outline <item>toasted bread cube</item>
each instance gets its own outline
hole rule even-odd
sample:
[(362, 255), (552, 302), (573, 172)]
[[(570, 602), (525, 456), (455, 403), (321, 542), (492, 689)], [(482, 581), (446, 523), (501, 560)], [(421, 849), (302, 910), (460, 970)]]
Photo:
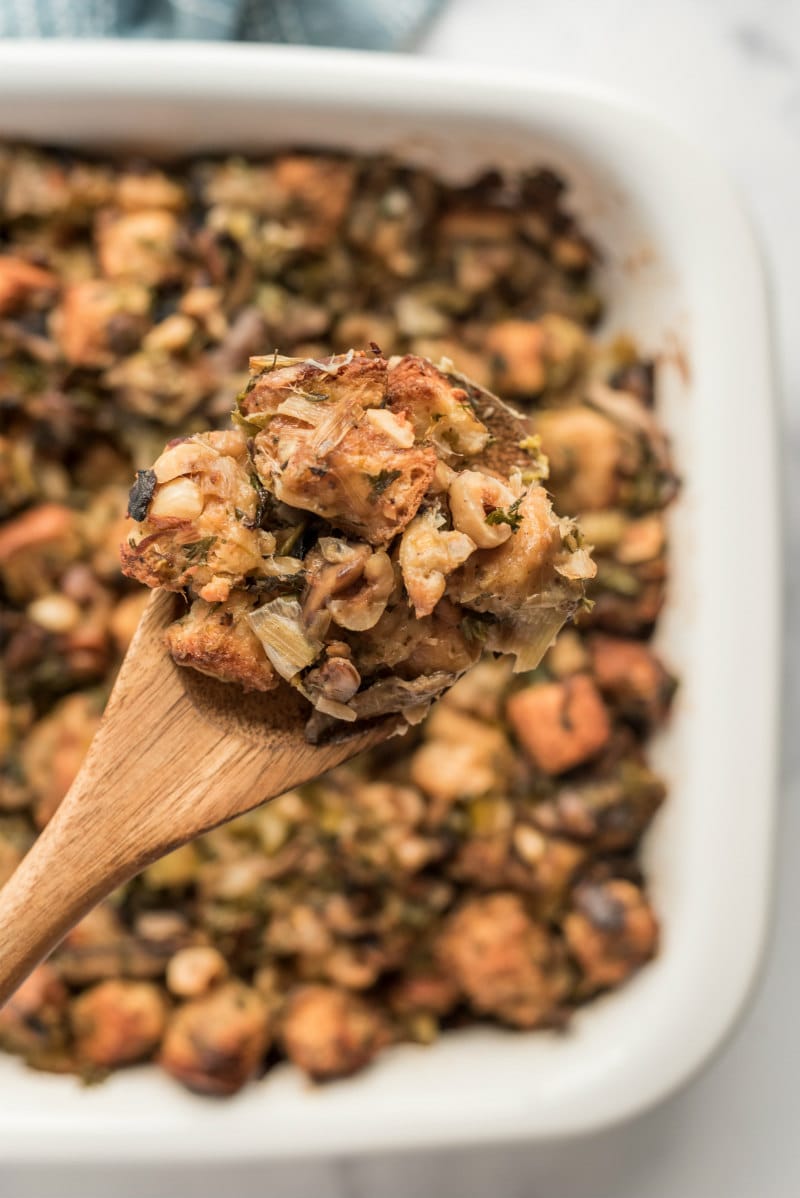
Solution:
[(180, 229), (176, 215), (165, 209), (154, 208), (122, 213), (104, 211), (98, 218), (96, 228), (97, 252), (102, 272), (107, 278), (139, 282), (149, 286), (157, 286), (179, 277), (182, 265), (178, 250)]
[(237, 979), (226, 982), (208, 993), (190, 1000), (173, 1011), (168, 1021), (158, 1061), (167, 1072), (196, 1093), (227, 1096), (236, 1092), (256, 1073), (270, 1044), (271, 1036), (269, 1015), (266, 1005), (257, 992)]
[(166, 1024), (167, 1005), (161, 990), (152, 983), (119, 979), (111, 979), (102, 982), (81, 994), (72, 1004), (70, 1015), (76, 1050), (80, 1060), (102, 1068), (114, 1068), (147, 1058), (159, 1044)]
[(619, 472), (624, 450), (624, 439), (618, 426), (605, 415), (585, 405), (570, 406), (545, 410), (536, 415), (533, 422), (534, 431), (541, 436), (542, 448), (550, 463), (550, 485), (560, 510), (572, 513), (603, 510), (617, 503), (620, 484)]
[(224, 681), (237, 683), (246, 691), (268, 691), (277, 686), (279, 680), (260, 642), (250, 627), (246, 617), (257, 601), (239, 592), (234, 592), (226, 602), (212, 605), (202, 600), (195, 600), (186, 615), (167, 629), (166, 638), (171, 655), (177, 664), (190, 667)]
[(485, 347), (495, 366), (495, 385), (499, 393), (510, 396), (534, 395), (542, 391), (546, 383), (543, 330), (540, 323), (526, 320), (510, 319), (493, 325), (486, 336)]
[(364, 1067), (391, 1038), (386, 1022), (373, 1004), (336, 987), (315, 984), (298, 988), (289, 995), (283, 1014), (282, 1037), (286, 1055), (308, 1075), (318, 1081), (348, 1076)]
[(659, 924), (646, 895), (639, 887), (624, 879), (613, 878), (603, 882), (586, 881), (577, 888), (573, 897), (574, 908), (566, 915), (563, 926), (566, 941), (584, 976), (584, 983), (591, 990), (619, 985), (656, 954), (659, 940)]
[(37, 302), (53, 293), (58, 288), (58, 279), (50, 272), (20, 257), (10, 255), (0, 254), (0, 316), (4, 317), (14, 313), (23, 308), (32, 300)]
[(148, 314), (150, 295), (146, 287), (138, 283), (92, 278), (71, 283), (65, 288), (59, 304), (51, 317), (51, 329), (68, 363), (75, 366), (101, 368), (112, 366), (120, 350), (132, 351), (138, 347), (150, 321)]
[(625, 638), (597, 635), (591, 639), (592, 666), (597, 684), (603, 694), (619, 707), (624, 715), (655, 724), (665, 716), (674, 690), (674, 681), (651, 648), (646, 644)]
[(560, 774), (594, 757), (608, 742), (611, 730), (607, 709), (595, 685), (588, 676), (580, 674), (563, 681), (534, 685), (512, 695), (507, 705), (508, 718), (524, 749), (537, 766), (548, 774)]
[(343, 361), (337, 370), (323, 369), (312, 361), (297, 361), (273, 368), (270, 357), (253, 359), (250, 367), (255, 371), (261, 367), (260, 373), (254, 373), (248, 387), (239, 399), (241, 414), (251, 419), (266, 415), (274, 415), (280, 406), (291, 397), (310, 398), (311, 402), (322, 403), (332, 406), (347, 400), (363, 408), (380, 407), (386, 393), (387, 366), (383, 359), (359, 353), (349, 361)]
[(479, 453), (489, 444), (490, 436), (489, 431), (473, 410), (466, 390), (425, 360), (407, 355), (394, 364), (388, 375), (387, 404), (394, 413), (405, 415), (412, 423), (417, 437), (421, 439), (429, 438), (437, 445), (441, 453), (448, 452), (469, 457)]
[(546, 926), (532, 918), (518, 895), (511, 893), (496, 893), (469, 899), (445, 920), (435, 942), (435, 957), (446, 975), (454, 979), (475, 1011), (492, 1015), (513, 1026), (524, 1028), (540, 1026), (553, 1019), (569, 988), (569, 973), (559, 943)]
[(416, 444), (405, 448), (371, 422), (356, 415), (352, 426), (331, 449), (321, 451), (318, 442), (318, 430), (303, 427), (289, 418), (278, 416), (256, 438), (256, 465), (260, 475), (278, 498), (289, 505), (320, 515), (341, 531), (365, 539), (374, 545), (386, 544), (407, 526), (415, 515), (432, 478), (437, 459), (433, 447)]

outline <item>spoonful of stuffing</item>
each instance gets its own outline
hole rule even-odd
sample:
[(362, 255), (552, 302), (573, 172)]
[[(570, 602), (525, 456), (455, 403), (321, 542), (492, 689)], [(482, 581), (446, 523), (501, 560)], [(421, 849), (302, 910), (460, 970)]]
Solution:
[(154, 589), (83, 767), (52, 821), (0, 893), (0, 1005), (91, 906), (158, 857), (422, 720), (429, 706), (487, 651), (512, 654), (517, 671), (534, 669), (563, 623), (576, 611), (595, 567), (573, 521), (556, 517), (542, 483), (547, 467), (523, 417), (452, 369), (414, 356), (386, 360), (379, 352), (350, 352), (320, 361), (270, 356), (251, 360), (251, 380), (238, 399), (231, 428), (171, 441), (151, 467), (138, 473), (130, 495), (131, 533), (121, 549), (123, 572)]

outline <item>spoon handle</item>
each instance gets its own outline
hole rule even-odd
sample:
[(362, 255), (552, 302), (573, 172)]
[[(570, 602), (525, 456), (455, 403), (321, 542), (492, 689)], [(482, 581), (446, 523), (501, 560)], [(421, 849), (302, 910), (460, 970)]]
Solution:
[(114, 848), (110, 833), (102, 824), (85, 824), (80, 818), (80, 789), (86, 782), (80, 777), (44, 831), (0, 892), (0, 1007), (38, 963), (44, 959), (70, 929), (89, 909), (135, 869), (112, 859)]
[(286, 788), (281, 769), (275, 771), (275, 788), (263, 747), (207, 720), (186, 692), (183, 673), (168, 660), (162, 632), (174, 616), (174, 596), (154, 591), (123, 665), (99, 728), (80, 771), (49, 824), (0, 893), (0, 1006), (29, 972), (57, 945), (69, 929), (94, 905), (152, 861), (195, 836)]
[(271, 705), (251, 702), (235, 688), (174, 666), (163, 643), (163, 631), (175, 616), (175, 596), (156, 590), (150, 600), (121, 669), (100, 726), (77, 778), (39, 839), (0, 892), (0, 1005), (89, 909), (149, 863), (199, 835), (316, 776), (385, 738), (388, 729), (379, 726), (353, 733), (322, 746), (311, 747), (302, 740), (302, 724), (289, 695), (265, 696)]
[[(84, 764), (49, 824), (0, 892), (0, 1004), (90, 908), (155, 857), (169, 850), (168, 834), (164, 829), (163, 792), (176, 785), (176, 748), (197, 718), (174, 671), (164, 671), (161, 631), (172, 614), (172, 597), (156, 593), (149, 603)], [(177, 828), (177, 843), (189, 837)], [(192, 775), (192, 769), (183, 769), (182, 776)]]

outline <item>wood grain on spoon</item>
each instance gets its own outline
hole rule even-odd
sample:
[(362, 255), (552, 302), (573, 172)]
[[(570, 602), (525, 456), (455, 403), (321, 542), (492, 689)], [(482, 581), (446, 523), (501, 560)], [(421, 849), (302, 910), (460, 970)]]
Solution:
[(342, 736), (327, 745), (311, 746), (303, 735), (308, 706), (286, 686), (267, 694), (248, 695), (235, 687), (173, 665), (161, 633), (175, 617), (176, 595), (156, 590), (152, 596), (124, 662), (99, 729), (78, 777), (47, 827), (0, 894), (0, 1005), (91, 907), (154, 860), (195, 837), (320, 774), (384, 739), (395, 723), (391, 721), (353, 733), (345, 724)]

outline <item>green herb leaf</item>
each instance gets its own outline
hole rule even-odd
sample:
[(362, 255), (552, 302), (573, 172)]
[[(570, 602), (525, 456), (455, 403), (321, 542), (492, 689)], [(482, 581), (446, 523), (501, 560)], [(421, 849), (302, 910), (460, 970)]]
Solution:
[(505, 524), (510, 526), (512, 533), (517, 533), (523, 518), (518, 509), (522, 501), (521, 496), (506, 510), (498, 508), (487, 514), (485, 518), (487, 524), (493, 526)]
[(272, 506), (272, 495), (264, 486), (257, 471), (255, 463), (254, 442), (252, 438), (247, 441), (247, 452), (250, 465), (249, 480), (256, 493), (257, 501), (255, 516), (252, 521), (244, 521), (246, 526), (252, 528), (259, 528), (264, 526), (264, 522)]
[(310, 402), (315, 403), (328, 402), (331, 398), (330, 394), (317, 391), (311, 391), (292, 385), (289, 389), (291, 393)]
[(306, 526), (306, 522), (304, 521), (287, 529), (283, 540), (278, 542), (275, 552), (277, 556), (290, 556), (305, 532)]
[(595, 583), (595, 588), (601, 590), (607, 590), (626, 598), (635, 598), (641, 593), (642, 584), (636, 574), (630, 568), (602, 559), (598, 561), (598, 568)]
[(248, 437), (253, 437), (264, 428), (265, 428), (271, 418), (271, 413), (257, 413), (247, 416), (243, 415), (239, 409), (232, 411), (231, 417), (232, 423), (237, 427)]
[(370, 483), (373, 497), (377, 497), (384, 493), (392, 483), (401, 476), (402, 471), (398, 469), (392, 470), (382, 470), (376, 475), (366, 475)]
[(213, 535), (194, 542), (187, 543), (182, 546), (186, 560), (195, 564), (203, 564), (207, 561), (208, 553), (218, 538)]
[(246, 590), (270, 596), (287, 595), (301, 595), (306, 586), (306, 575), (303, 570), (296, 574), (279, 577), (268, 576), (249, 581), (246, 585)]
[(545, 480), (549, 477), (549, 457), (542, 451), (540, 435), (534, 434), (526, 437), (519, 442), (519, 448), (529, 454), (532, 459), (531, 465), (523, 474), (523, 480), (528, 484)]
[(483, 643), (488, 635), (488, 624), (477, 616), (464, 616), (460, 623), (460, 627), (463, 634), (466, 639)]

